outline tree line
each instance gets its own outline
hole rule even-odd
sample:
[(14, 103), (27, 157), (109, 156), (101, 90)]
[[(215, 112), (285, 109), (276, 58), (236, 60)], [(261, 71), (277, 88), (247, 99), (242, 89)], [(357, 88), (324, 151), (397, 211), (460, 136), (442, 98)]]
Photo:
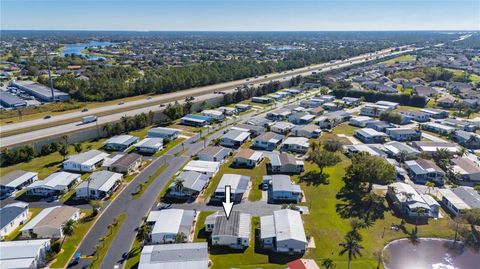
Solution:
[(342, 89), (336, 88), (338, 89), (333, 89), (331, 94), (337, 98), (350, 97), (355, 97), (357, 98), (364, 97), (364, 100), (368, 102), (387, 101), (396, 102), (401, 105), (419, 107), (423, 107), (427, 104), (427, 100), (425, 97), (421, 96), (405, 94), (389, 94), (380, 92), (372, 91), (362, 91), (354, 90)]

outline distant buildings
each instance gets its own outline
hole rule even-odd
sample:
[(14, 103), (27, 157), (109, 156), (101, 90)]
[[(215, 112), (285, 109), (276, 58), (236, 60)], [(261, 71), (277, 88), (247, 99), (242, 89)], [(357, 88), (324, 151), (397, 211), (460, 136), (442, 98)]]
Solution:
[[(50, 88), (38, 83), (31, 81), (22, 81), (16, 80), (18, 81), (12, 81), (10, 85), (24, 91), (30, 95), (31, 95), (43, 102), (50, 102), (54, 101), (52, 98), (52, 93)], [(69, 94), (53, 89), (55, 101), (66, 101), (70, 99)]]

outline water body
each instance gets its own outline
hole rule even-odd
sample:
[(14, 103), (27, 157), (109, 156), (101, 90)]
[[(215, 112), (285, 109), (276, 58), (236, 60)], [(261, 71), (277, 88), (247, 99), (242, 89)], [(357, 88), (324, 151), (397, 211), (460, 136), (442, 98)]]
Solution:
[(63, 55), (70, 54), (78, 55), (88, 58), (86, 59), (92, 60), (105, 59), (104, 57), (92, 55), (80, 52), (86, 48), (95, 47), (104, 47), (114, 45), (114, 43), (108, 42), (102, 42), (92, 41), (88, 43), (83, 43), (71, 44), (65, 45), (61, 52)]
[(391, 269), (476, 269), (480, 268), (480, 253), (472, 251), (470, 248), (463, 247), (458, 244), (453, 247), (453, 241), (440, 239), (420, 239), (418, 244), (412, 244), (408, 238), (394, 241), (386, 246), (383, 254), (387, 263), (384, 268)]

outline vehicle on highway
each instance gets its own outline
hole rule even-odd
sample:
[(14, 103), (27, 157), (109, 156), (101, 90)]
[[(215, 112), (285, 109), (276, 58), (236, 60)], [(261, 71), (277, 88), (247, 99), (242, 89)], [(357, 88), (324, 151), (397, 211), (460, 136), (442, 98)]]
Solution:
[(146, 100), (151, 100), (153, 98), (150, 96), (146, 98), (148, 99)]
[(125, 103), (123, 102), (119, 102), (118, 105), (123, 105)]
[(166, 105), (165, 103), (162, 103), (158, 106), (163, 107), (167, 106)]
[(85, 124), (97, 121), (98, 120), (97, 116), (93, 115), (89, 115), (91, 116), (86, 116), (82, 118), (82, 123)]
[(88, 110), (88, 108), (84, 108), (84, 110), (83, 108), (81, 112), (87, 112)]
[(53, 116), (49, 115), (46, 115), (46, 117), (45, 115), (43, 119), (49, 119)]

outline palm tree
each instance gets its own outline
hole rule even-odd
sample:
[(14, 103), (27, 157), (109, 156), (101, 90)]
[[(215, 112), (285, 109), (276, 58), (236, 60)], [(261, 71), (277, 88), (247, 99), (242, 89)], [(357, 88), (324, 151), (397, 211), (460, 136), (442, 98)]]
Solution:
[(89, 186), (92, 180), (91, 176), (90, 178), (89, 176), (86, 180), (87, 184), (87, 198), (90, 199), (90, 193)]
[(138, 229), (136, 237), (138, 241), (140, 241), (141, 244), (143, 244), (149, 237), (151, 230), (150, 226), (144, 223)]
[(69, 220), (63, 224), (62, 228), (63, 238), (61, 245), (63, 245), (64, 242), (67, 236), (70, 236), (74, 234), (74, 229), (75, 231), (76, 222), (73, 220), (71, 219)]
[(74, 143), (73, 146), (74, 146), (74, 150), (78, 153), (80, 153), (82, 150), (82, 145), (79, 143)]
[(432, 190), (435, 186), (435, 183), (430, 181), (429, 181), (424, 185), (428, 187), (428, 192), (430, 195), (431, 188)]
[(360, 245), (361, 239), (362, 238), (358, 238), (355, 234), (348, 232), (344, 238), (344, 241), (339, 244), (342, 248), (342, 249), (339, 254), (342, 255), (346, 253), (348, 254), (348, 269), (350, 269), (351, 265), (351, 262), (352, 258), (356, 258), (357, 256), (361, 256), (361, 252), (360, 252), (363, 248), (364, 247)]
[(62, 155), (65, 161), (66, 156), (70, 153), (69, 152), (66, 146), (65, 145), (61, 147), (59, 151), (60, 155)]
[(187, 241), (187, 237), (183, 232), (179, 232), (181, 233), (176, 234), (174, 239), (175, 243), (183, 243)]
[(327, 258), (322, 261), (322, 266), (326, 268), (324, 269), (332, 269), (336, 268), (336, 265), (332, 259), (328, 258)]
[(62, 135), (61, 138), (64, 142), (64, 145), (67, 146), (69, 141), (69, 136), (67, 135)]
[(461, 146), (460, 146), (457, 151), (456, 154), (457, 152), (458, 157), (464, 157), (462, 156), (466, 155), (467, 151), (466, 148), (465, 148)]
[(185, 180), (181, 179), (176, 179), (174, 182), (175, 189), (179, 192), (182, 193), (184, 186), (184, 184)]
[(416, 214), (415, 228), (417, 231), (418, 224), (418, 220), (421, 214), (425, 213), (426, 211), (426, 209), (424, 208), (418, 207), (414, 209), (414, 211)]

